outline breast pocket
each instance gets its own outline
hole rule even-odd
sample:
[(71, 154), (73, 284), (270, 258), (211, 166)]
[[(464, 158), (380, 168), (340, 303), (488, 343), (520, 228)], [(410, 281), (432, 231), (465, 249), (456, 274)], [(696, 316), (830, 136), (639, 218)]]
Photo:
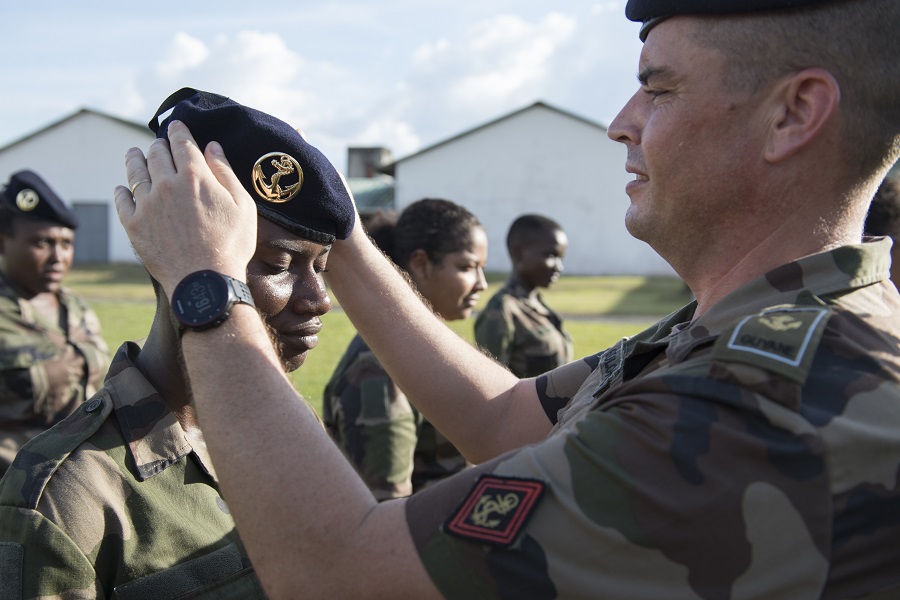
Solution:
[(163, 571), (123, 584), (115, 588), (113, 598), (120, 600), (173, 600), (206, 599), (236, 600), (260, 598), (266, 598), (259, 581), (253, 569), (247, 564), (235, 545), (231, 544), (209, 554), (181, 563)]
[(35, 415), (47, 412), (45, 408), (50, 402), (50, 383), (44, 365), (46, 361), (54, 356), (55, 348), (39, 340), (11, 338), (3, 342), (0, 348), (0, 370), (2, 397), (6, 410), (18, 410), (19, 414), (5, 416), (14, 420), (32, 420)]

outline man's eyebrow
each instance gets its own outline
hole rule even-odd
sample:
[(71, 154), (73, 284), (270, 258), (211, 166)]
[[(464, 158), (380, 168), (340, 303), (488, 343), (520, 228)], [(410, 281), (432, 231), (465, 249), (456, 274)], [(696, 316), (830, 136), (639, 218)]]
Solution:
[(654, 77), (666, 76), (672, 73), (671, 69), (663, 66), (664, 67), (646, 67), (641, 69), (637, 76), (638, 82), (642, 85), (647, 85), (649, 80)]

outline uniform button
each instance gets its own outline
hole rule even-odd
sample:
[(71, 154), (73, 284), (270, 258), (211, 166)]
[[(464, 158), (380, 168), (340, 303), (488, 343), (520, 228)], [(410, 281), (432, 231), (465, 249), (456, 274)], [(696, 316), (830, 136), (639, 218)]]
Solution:
[(98, 399), (94, 399), (88, 403), (86, 408), (86, 412), (90, 413), (95, 411), (102, 406), (102, 400)]

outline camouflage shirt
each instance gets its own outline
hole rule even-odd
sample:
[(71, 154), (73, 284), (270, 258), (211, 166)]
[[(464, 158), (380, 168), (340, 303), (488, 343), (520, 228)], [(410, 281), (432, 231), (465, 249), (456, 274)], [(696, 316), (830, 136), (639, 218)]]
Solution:
[(76, 407), (100, 387), (109, 359), (108, 349), (100, 333), (100, 324), (94, 312), (80, 299), (65, 289), (58, 292), (60, 307), (65, 311), (67, 328), (63, 329), (56, 323), (46, 323), (38, 317), (30, 302), (19, 297), (0, 270), (0, 476), (6, 470), (21, 446), (28, 440), (74, 411)]
[(475, 338), (478, 345), (487, 351), (520, 378), (534, 377), (566, 364), (573, 359), (572, 339), (563, 327), (561, 318), (545, 304), (536, 289), (529, 294), (513, 277), (489, 301), (485, 308), (478, 316), (475, 323)]
[(642, 333), (606, 351), (558, 369), (536, 380), (546, 413), (556, 424), (546, 440), (465, 471), (408, 500), (407, 522), (423, 562), (436, 585), (449, 598), (771, 599), (900, 598), (900, 307), (900, 296), (889, 280), (888, 240), (843, 247), (784, 265), (726, 297), (693, 321), (694, 305), (687, 306)]
[(117, 352), (103, 388), (69, 417), (24, 446), (0, 484), (0, 598), (103, 598), (163, 600), (177, 598), (244, 599), (265, 597), (236, 532), (227, 506), (221, 497), (205, 446), (192, 446), (172, 412), (133, 363), (141, 349), (128, 342)]
[(403, 392), (395, 385), (361, 337), (357, 335), (352, 341), (326, 387), (323, 400), (323, 420), (328, 431), (357, 468), (377, 499), (382, 500), (406, 496), (464, 468), (467, 462), (455, 447), (412, 407)]

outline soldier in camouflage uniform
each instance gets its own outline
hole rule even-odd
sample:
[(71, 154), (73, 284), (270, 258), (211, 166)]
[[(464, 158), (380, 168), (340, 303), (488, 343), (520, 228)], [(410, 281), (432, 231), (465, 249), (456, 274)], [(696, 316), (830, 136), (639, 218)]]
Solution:
[(439, 487), (410, 497), (405, 513), (419, 556), (436, 586), (447, 598), (557, 598), (594, 597), (731, 599), (817, 598), (826, 590), (834, 598), (857, 598), (887, 585), (900, 594), (900, 549), (890, 541), (900, 534), (900, 525), (886, 515), (900, 506), (897, 472), (900, 457), (900, 358), (898, 354), (900, 301), (889, 280), (889, 241), (882, 240), (811, 256), (773, 271), (738, 290), (699, 317), (694, 303), (604, 352), (560, 368), (538, 379), (541, 403), (555, 425), (545, 443), (489, 461)]
[[(357, 468), (377, 499), (382, 500), (407, 496), (466, 467), (466, 461), (459, 451), (412, 406), (404, 393), (390, 378), (362, 338), (358, 334), (351, 342), (325, 389), (323, 401), (323, 419), (329, 432)], [(395, 223), (382, 222), (369, 229), (370, 235), (398, 266), (407, 271), (412, 282), (444, 320), (467, 319), (486, 284), (482, 269), (486, 260), (487, 244), (485, 232), (475, 216), (460, 206), (446, 200), (423, 199), (408, 206)]]
[(27, 170), (14, 173), (0, 195), (0, 357), (0, 477), (5, 472), (24, 443), (69, 414), (100, 387), (109, 359), (108, 349), (101, 335), (99, 320), (87, 304), (62, 285), (62, 280), (72, 265), (74, 232), (78, 225), (77, 216), (39, 175)]
[(548, 287), (557, 281), (563, 268), (562, 261), (568, 246), (567, 238), (560, 225), (551, 219), (540, 215), (522, 215), (513, 222), (507, 235), (507, 246), (512, 263), (513, 272), (509, 280), (490, 300), (475, 322), (475, 341), (519, 378), (535, 377), (570, 362), (573, 358), (572, 339), (563, 327), (561, 318), (542, 299), (538, 289)]
[[(439, 598), (887, 599), (900, 597), (900, 297), (888, 278), (890, 241), (862, 237), (866, 209), (881, 180), (900, 154), (900, 3), (882, 0), (681, 0), (629, 0), (625, 15), (642, 22), (641, 87), (609, 126), (609, 135), (627, 148), (628, 230), (661, 253), (691, 287), (697, 299), (631, 340), (533, 379), (520, 380), (440, 325), (359, 229), (331, 250), (328, 279), (332, 290), (387, 371), (423, 413), (477, 464), (409, 498), (376, 504), (311, 416), (295, 408), (290, 384), (276, 371), (261, 321), (251, 310), (239, 307), (220, 328), (183, 336), (184, 358), (204, 426), (244, 542), (272, 596)], [(173, 227), (169, 217), (184, 198), (167, 190), (208, 190), (223, 166), (196, 151), (149, 157), (150, 170), (171, 159), (179, 168), (162, 189), (134, 204), (124, 188), (116, 192), (120, 217), (138, 251), (167, 290), (201, 264), (234, 272), (248, 261), (247, 233), (232, 226), (249, 207), (241, 194), (192, 193), (208, 209)], [(200, 240), (218, 240), (228, 252), (186, 252), (195, 241), (182, 239), (188, 229)], [(148, 169), (142, 156), (129, 154), (133, 181)], [(239, 402), (251, 393), (266, 398), (250, 415)], [(178, 129), (181, 142), (191, 149), (188, 130)], [(154, 252), (161, 236), (167, 253)]]
[[(117, 351), (102, 389), (65, 420), (24, 447), (0, 485), (0, 598), (262, 598), (266, 597), (240, 541), (191, 405), (187, 384), (178, 361), (179, 335), (169, 302), (154, 281), (158, 301), (156, 317), (143, 348), (128, 341)], [(259, 214), (256, 252), (247, 269), (248, 287), (279, 348), (281, 361), (287, 370), (297, 369), (316, 343), (322, 316), (331, 306), (321, 278), (332, 239), (350, 226), (350, 201), (339, 175), (323, 156), (287, 124), (219, 96), (182, 90), (165, 102), (159, 112), (174, 104), (175, 116), (218, 138), (247, 189), (255, 191), (254, 161), (276, 151), (303, 170), (304, 185), (290, 201), (275, 204), (254, 192)], [(295, 185), (298, 173), (283, 173), (281, 185)], [(147, 180), (134, 188), (152, 185)]]

